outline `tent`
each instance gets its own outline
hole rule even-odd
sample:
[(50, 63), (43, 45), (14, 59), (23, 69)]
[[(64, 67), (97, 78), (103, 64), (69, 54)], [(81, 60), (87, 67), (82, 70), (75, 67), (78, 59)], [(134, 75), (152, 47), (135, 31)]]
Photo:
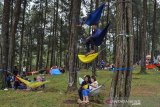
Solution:
[(51, 73), (50, 71), (51, 75), (60, 75), (61, 73), (59, 69), (51, 69)]

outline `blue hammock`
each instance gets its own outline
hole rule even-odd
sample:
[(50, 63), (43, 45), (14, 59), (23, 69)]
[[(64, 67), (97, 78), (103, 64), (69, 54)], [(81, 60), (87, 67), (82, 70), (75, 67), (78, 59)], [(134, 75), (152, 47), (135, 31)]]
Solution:
[(98, 23), (101, 17), (101, 15), (102, 11), (105, 6), (105, 4), (102, 4), (101, 6), (96, 9), (96, 10), (89, 14), (85, 22), (85, 24), (89, 25), (90, 26), (96, 23)]
[(100, 46), (101, 45), (106, 34), (108, 30), (110, 23), (110, 21), (102, 31), (100, 34), (98, 31), (97, 35), (95, 35), (92, 37), (95, 45), (98, 46)]

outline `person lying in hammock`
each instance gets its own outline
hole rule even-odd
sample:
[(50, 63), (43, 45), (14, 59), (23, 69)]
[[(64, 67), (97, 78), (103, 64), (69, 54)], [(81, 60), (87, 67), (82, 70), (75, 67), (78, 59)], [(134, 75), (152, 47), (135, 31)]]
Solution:
[(92, 26), (92, 35), (86, 38), (85, 42), (87, 50), (87, 53), (85, 54), (86, 56), (95, 52), (96, 43), (96, 39), (99, 38), (100, 34), (101, 34), (101, 30), (97, 27), (97, 23), (94, 23)]

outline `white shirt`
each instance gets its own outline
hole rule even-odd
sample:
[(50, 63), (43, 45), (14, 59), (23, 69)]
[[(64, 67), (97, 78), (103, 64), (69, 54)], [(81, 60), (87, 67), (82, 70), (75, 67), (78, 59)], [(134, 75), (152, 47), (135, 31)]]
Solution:
[(93, 90), (97, 88), (98, 88), (98, 83), (99, 82), (95, 81), (93, 83), (92, 82), (89, 88), (89, 89)]

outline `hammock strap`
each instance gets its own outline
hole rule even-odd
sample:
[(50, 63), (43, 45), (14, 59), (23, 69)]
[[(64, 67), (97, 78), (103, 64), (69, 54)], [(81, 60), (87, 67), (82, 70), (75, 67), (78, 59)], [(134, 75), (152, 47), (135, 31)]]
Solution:
[(113, 71), (132, 71), (133, 69), (133, 67), (129, 68), (113, 68), (112, 72)]

